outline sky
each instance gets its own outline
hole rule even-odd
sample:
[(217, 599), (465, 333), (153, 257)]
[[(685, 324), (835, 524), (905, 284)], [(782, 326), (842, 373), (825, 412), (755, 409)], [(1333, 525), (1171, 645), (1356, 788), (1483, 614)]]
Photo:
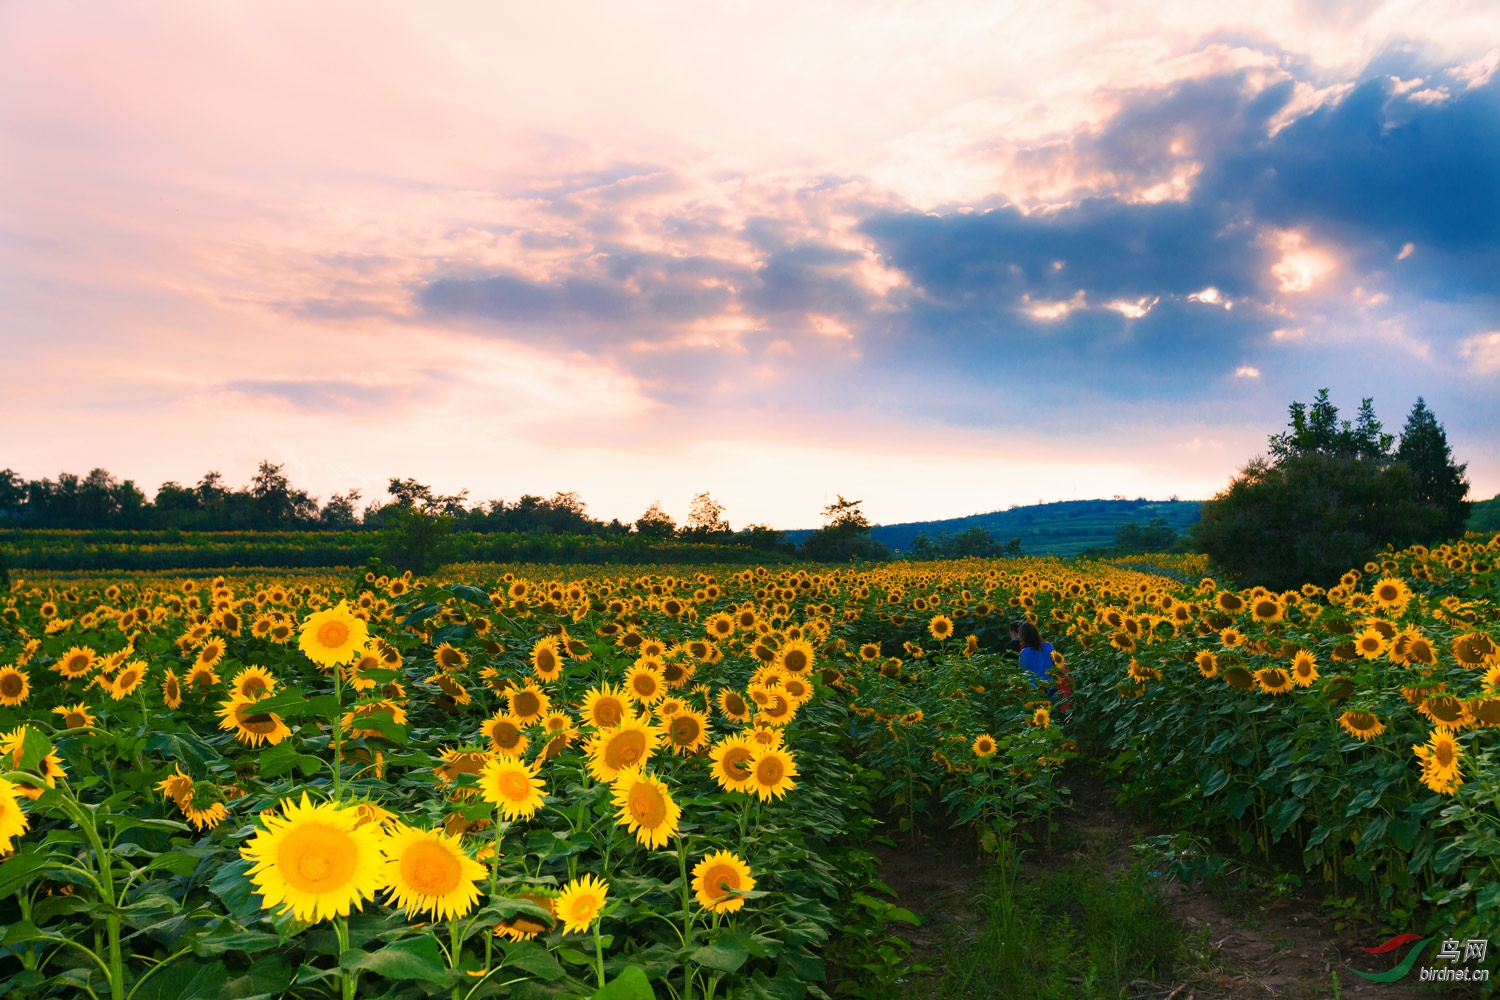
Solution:
[(1286, 406), (1326, 387), (1350, 417), (1365, 395), (1391, 430), (1421, 395), (1443, 423), (1479, 499), (1500, 493), (1500, 12), (1494, 2), (941, 2), (492, 3), (63, 2), (0, 5), (0, 465), (32, 478), (103, 467), (147, 490), (215, 469), (240, 484), (267, 458), (319, 497), (354, 487), (375, 500), (394, 475), (481, 500), (578, 490), (594, 516), (633, 520), (654, 500), (681, 520), (694, 493), (711, 491), (732, 523), (806, 528), (836, 495), (859, 499), (874, 522), (922, 521), (1063, 498), (1211, 496), (1286, 423)]

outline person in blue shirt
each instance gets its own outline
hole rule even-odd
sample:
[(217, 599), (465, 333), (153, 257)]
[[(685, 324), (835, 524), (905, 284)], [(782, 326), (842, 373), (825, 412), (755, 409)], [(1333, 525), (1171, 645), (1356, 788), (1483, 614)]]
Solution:
[(1043, 641), (1036, 626), (1029, 621), (1022, 621), (1019, 636), (1021, 644), (1019, 655), (1020, 666), (1033, 676), (1035, 684), (1049, 683), (1051, 679), (1048, 672), (1054, 665), (1052, 656), (1054, 648), (1051, 643)]

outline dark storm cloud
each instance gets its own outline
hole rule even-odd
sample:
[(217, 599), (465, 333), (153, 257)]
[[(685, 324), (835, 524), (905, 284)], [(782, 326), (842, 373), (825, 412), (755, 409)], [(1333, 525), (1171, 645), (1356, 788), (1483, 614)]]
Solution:
[[(1147, 204), (1099, 196), (1059, 210), (1024, 213), (1013, 205), (972, 213), (887, 212), (869, 217), (863, 226), (889, 264), (907, 274), (916, 290), (897, 334), (881, 341), (887, 362), (960, 366), (968, 373), (1025, 362), (1042, 378), (1053, 376), (1115, 394), (1147, 390), (1199, 396), (1207, 385), (1177, 376), (1230, 372), (1276, 327), (1295, 326), (1310, 300), (1280, 295), (1271, 268), (1281, 254), (1266, 236), (1276, 229), (1303, 229), (1341, 255), (1351, 285), (1363, 281), (1419, 308), (1420, 297), (1469, 300), (1476, 324), (1495, 323), (1500, 270), (1500, 104), (1494, 84), (1430, 104), (1396, 93), (1388, 77), (1359, 84), (1344, 100), (1304, 116), (1271, 136), (1273, 119), (1293, 96), (1290, 83), (1252, 93), (1238, 76), (1221, 76), (1132, 97), (1100, 133), (1075, 142), (1075, 155), (1089, 168), (1108, 171), (1138, 190), (1165, 178), (1186, 157), (1202, 164), (1187, 201)], [(1036, 317), (1035, 304), (1068, 300), (1081, 292), (1088, 306), (1055, 320)], [(1114, 300), (1157, 302), (1143, 319), (1098, 308)], [(1207, 286), (1234, 300), (1232, 311), (1186, 298)], [(1406, 243), (1415, 244), (1409, 260), (1396, 260)]]
[[(607, 351), (642, 342), (667, 344), (676, 328), (736, 312), (761, 324), (738, 337), (742, 360), (758, 360), (771, 344), (807, 329), (807, 316), (833, 317), (853, 330), (863, 386), (924, 373), (962, 384), (1011, 379), (1022, 369), (1036, 383), (1065, 383), (1103, 397), (1203, 398), (1262, 353), (1274, 328), (1357, 323), (1351, 288), (1387, 294), (1402, 319), (1420, 314), (1423, 302), (1446, 301), (1458, 308), (1441, 330), (1422, 330), (1454, 357), (1462, 337), (1500, 326), (1500, 82), (1470, 89), (1439, 72), (1416, 84), (1410, 61), (1391, 58), (1342, 96), (1306, 114), (1289, 113), (1308, 88), (1287, 80), (1267, 86), (1253, 81), (1259, 70), (1219, 74), (1125, 95), (1116, 114), (1095, 130), (1018, 152), (1018, 169), (1038, 172), (1064, 167), (1081, 176), (1112, 178), (1113, 190), (1044, 211), (1004, 203), (983, 211), (854, 210), (880, 259), (910, 283), (881, 300), (859, 276), (860, 254), (808, 235), (819, 202), (838, 182), (803, 183), (768, 210), (727, 223), (723, 207), (686, 202), (659, 216), (657, 233), (690, 252), (643, 252), (614, 235), (642, 199), (656, 201), (682, 186), (679, 177), (655, 166), (634, 164), (570, 178), (535, 193), (556, 217), (574, 222), (577, 254), (546, 281), (511, 271), (441, 276), (420, 290), (419, 303), (430, 316), (474, 321), (496, 333)], [(697, 341), (633, 355), (621, 363), (673, 399), (702, 383), (716, 347)], [(1340, 260), (1338, 279), (1303, 296), (1286, 294), (1272, 268), (1284, 253), (1274, 234), (1296, 229)], [(1150, 201), (1142, 194), (1191, 170), (1186, 198)], [(706, 248), (729, 243), (749, 248), (755, 263), (727, 259)], [(929, 395), (926, 406), (958, 405)]]

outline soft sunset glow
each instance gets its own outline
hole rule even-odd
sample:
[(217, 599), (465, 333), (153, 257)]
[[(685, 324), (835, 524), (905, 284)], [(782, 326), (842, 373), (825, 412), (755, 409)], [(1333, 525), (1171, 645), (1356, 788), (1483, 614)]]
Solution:
[(1285, 0), (1227, 8), (1187, 3), (1035, 3), (494, 6), (485, 4), (12, 4), (0, 12), (0, 182), (13, 196), (0, 203), (2, 465), (35, 477), (102, 466), (145, 487), (218, 469), (238, 484), (266, 457), (319, 496), (356, 486), (376, 498), (390, 476), (410, 476), (478, 499), (577, 489), (595, 516), (634, 519), (654, 498), (680, 517), (694, 492), (712, 490), (732, 521), (806, 527), (835, 493), (860, 496), (880, 522), (939, 517), (1069, 496), (1207, 496), (1283, 422), (1286, 402), (1328, 384), (1342, 400), (1372, 394), (1390, 424), (1421, 394), (1442, 417), (1480, 497), (1500, 491), (1497, 246), (1496, 149), (1477, 139), (1500, 128), (1500, 13), (1456, 0), (1330, 12)]

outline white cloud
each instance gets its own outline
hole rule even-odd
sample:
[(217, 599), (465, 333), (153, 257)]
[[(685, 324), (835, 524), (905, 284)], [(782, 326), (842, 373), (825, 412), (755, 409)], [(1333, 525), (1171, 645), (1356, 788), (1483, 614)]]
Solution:
[(1254, 366), (1246, 365), (1241, 365), (1235, 370), (1235, 378), (1256, 379), (1260, 378), (1261, 374), (1260, 370)]
[(1500, 330), (1470, 337), (1464, 340), (1460, 346), (1460, 356), (1464, 358), (1475, 372), (1488, 374), (1500, 371)]

